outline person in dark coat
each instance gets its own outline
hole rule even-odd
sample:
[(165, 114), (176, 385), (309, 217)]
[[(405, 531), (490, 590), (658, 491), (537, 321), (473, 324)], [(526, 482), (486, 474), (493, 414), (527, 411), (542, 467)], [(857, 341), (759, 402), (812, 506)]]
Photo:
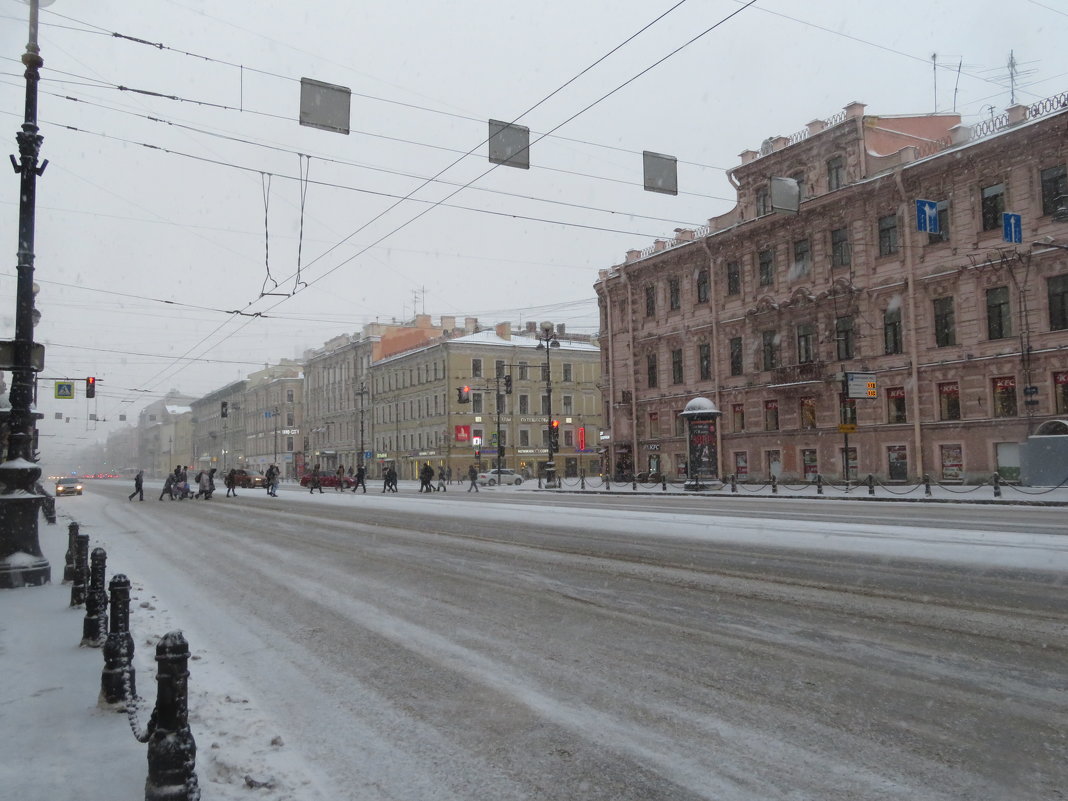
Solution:
[(128, 500), (132, 501), (135, 495), (140, 495), (139, 500), (144, 501), (143, 488), (143, 470), (139, 470), (134, 479), (134, 491), (128, 496)]
[(159, 500), (162, 502), (164, 495), (169, 495), (171, 500), (174, 500), (174, 488), (176, 479), (174, 473), (170, 473), (166, 476)]
[(335, 492), (343, 492), (345, 488), (345, 468), (340, 464), (336, 472), (336, 478), (337, 482), (335, 488)]
[(477, 484), (478, 472), (475, 466), (471, 465), (468, 470), (468, 478), (470, 483), (467, 491), (470, 492), (473, 488), (476, 492), (480, 491)]
[(355, 482), (353, 487), (353, 491), (355, 494), (356, 489), (362, 487), (363, 492), (365, 495), (367, 490), (366, 483), (366, 468), (361, 464), (356, 470), (355, 475)]
[(226, 497), (230, 497), (232, 495), (236, 498), (236, 469), (231, 469), (227, 474), (224, 480), (224, 483), (227, 489)]
[(312, 470), (311, 477), (309, 484), (309, 493), (313, 494), (317, 488), (322, 495), (323, 493), (321, 482), (320, 464), (315, 464)]

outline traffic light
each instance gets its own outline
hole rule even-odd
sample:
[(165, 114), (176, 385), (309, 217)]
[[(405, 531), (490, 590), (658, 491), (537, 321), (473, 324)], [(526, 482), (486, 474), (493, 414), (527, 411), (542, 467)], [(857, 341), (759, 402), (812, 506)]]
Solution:
[(457, 388), (457, 402), (461, 404), (470, 403), (471, 399), (469, 386), (465, 386)]
[(497, 452), (498, 458), (503, 459), (505, 456), (505, 446), (499, 445), (497, 448)]
[(86, 398), (94, 398), (96, 391), (96, 379), (94, 376), (86, 377)]
[(513, 380), (511, 374), (504, 376), (504, 382), (505, 394), (512, 394), (513, 389), (512, 384)]
[(221, 401), (220, 414), (221, 418), (228, 418), (228, 401)]
[(559, 420), (552, 420), (550, 428), (550, 446), (553, 451), (559, 451)]

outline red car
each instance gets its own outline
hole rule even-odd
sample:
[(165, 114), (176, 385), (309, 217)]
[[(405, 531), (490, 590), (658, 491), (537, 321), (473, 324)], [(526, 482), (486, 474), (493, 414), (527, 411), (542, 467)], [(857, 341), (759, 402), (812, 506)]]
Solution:
[[(338, 476), (333, 473), (321, 473), (319, 477), (320, 486), (323, 488), (334, 488), (338, 486)], [(345, 475), (342, 479), (342, 488), (347, 489), (352, 488), (355, 484), (355, 480), (352, 476)], [(306, 473), (300, 480), (301, 487), (309, 487), (312, 481), (312, 473)]]

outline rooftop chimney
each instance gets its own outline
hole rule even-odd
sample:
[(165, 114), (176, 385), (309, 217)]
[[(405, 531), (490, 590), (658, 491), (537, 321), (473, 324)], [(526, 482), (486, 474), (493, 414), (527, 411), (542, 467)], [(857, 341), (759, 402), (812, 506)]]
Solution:
[(498, 323), (495, 327), (495, 334), (502, 339), (507, 340), (511, 339), (511, 322), (504, 322), (502, 323)]

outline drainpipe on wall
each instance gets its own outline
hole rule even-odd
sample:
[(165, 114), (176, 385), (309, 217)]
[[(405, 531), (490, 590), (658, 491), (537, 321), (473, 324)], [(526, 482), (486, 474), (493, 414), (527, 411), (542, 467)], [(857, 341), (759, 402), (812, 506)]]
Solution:
[[(916, 475), (921, 478), (925, 473), (922, 431), (920, 413), (920, 394), (918, 373), (919, 347), (916, 330), (915, 260), (912, 240), (914, 235), (911, 226), (904, 224), (904, 242), (906, 277), (908, 290), (907, 331), (911, 369), (912, 388), (911, 397), (911, 415), (913, 422), (913, 449), (915, 453), (917, 469)], [(909, 199), (903, 185), (901, 166), (895, 169), (894, 178), (901, 200), (899, 213), (903, 222), (908, 221)]]
[[(712, 375), (714, 387), (714, 401), (718, 409), (723, 413), (721, 383), (719, 376), (718, 346), (719, 342), (718, 317), (719, 308), (717, 303), (712, 302), (712, 298), (717, 297), (715, 282), (715, 271), (713, 267), (713, 255), (705, 237), (700, 241), (708, 257), (710, 305), (712, 316), (711, 326), (712, 332), (712, 342), (710, 346)], [(721, 414), (716, 429), (716, 444), (719, 463), (717, 468), (720, 479), (726, 474), (726, 463), (722, 440), (722, 422), (725, 415)], [(728, 175), (733, 183), (733, 178), (728, 171)]]

